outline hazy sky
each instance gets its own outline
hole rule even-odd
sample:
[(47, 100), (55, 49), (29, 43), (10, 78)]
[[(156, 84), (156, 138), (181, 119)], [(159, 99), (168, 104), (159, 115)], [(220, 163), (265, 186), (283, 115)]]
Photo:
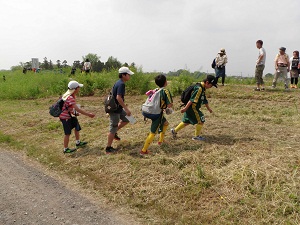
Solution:
[(117, 57), (121, 62), (133, 62), (142, 67), (145, 72), (156, 71), (166, 72), (186, 68), (193, 72), (197, 70), (212, 72), (211, 63), (220, 48), (225, 48), (228, 56), (227, 75), (253, 75), (258, 51), (255, 45), (256, 40), (262, 39), (267, 53), (267, 57), (265, 73), (274, 71), (274, 59), (279, 47), (283, 46), (287, 48), (287, 52), (291, 57), (292, 51), (300, 49), (299, 35), (300, 5), (300, 0), (213, 0), (118, 0), (22, 0), (0, 0), (1, 4), (0, 12), (0, 21), (1, 38), (0, 52), (1, 56), (0, 69), (8, 69), (12, 66), (36, 57), (41, 61), (46, 57), (54, 62), (59, 59), (67, 60), (69, 65), (75, 60), (82, 60), (82, 56), (91, 53), (101, 56), (101, 61), (106, 61), (109, 56)]

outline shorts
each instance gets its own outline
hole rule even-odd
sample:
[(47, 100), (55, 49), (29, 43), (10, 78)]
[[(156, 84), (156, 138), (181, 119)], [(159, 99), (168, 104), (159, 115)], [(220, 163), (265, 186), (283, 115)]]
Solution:
[(151, 127), (150, 129), (151, 133), (158, 133), (156, 132), (160, 133), (163, 129), (163, 126), (166, 121), (167, 121), (165, 117), (164, 117), (162, 113), (160, 114), (149, 114), (142, 112), (143, 116), (147, 118), (152, 120)]
[(195, 125), (196, 124), (200, 124), (205, 122), (205, 118), (203, 113), (199, 110), (193, 110), (193, 109), (191, 106), (184, 114), (182, 121), (184, 123)]
[(123, 110), (119, 113), (109, 113), (110, 119), (110, 133), (114, 133), (113, 134), (117, 133), (118, 128), (118, 124), (121, 119), (123, 123), (124, 122), (129, 122), (129, 121), (126, 117), (126, 112), (122, 109)]
[(86, 73), (90, 73), (90, 69), (86, 69), (85, 71)]
[(76, 117), (72, 117), (69, 119), (60, 119), (63, 125), (63, 127), (65, 135), (70, 135), (73, 128), (75, 128), (76, 131), (80, 131), (81, 129), (80, 125), (79, 124), (78, 119)]

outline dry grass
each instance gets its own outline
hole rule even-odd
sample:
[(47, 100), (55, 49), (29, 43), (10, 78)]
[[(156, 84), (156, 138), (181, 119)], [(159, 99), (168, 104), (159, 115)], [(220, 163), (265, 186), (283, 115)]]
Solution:
[[(102, 98), (98, 97), (79, 98), (78, 102), (88, 110), (97, 112), (97, 119), (92, 119), (82, 116), (79, 120), (83, 129), (81, 133), (83, 139), (89, 141), (89, 146), (72, 155), (62, 155), (63, 130), (59, 121), (49, 116), (47, 108), (55, 99), (30, 100), (26, 101), (2, 101), (0, 114), (2, 135), (0, 135), (0, 141), (12, 143), (14, 139), (18, 143), (13, 145), (52, 169), (65, 174), (81, 184), (83, 188), (94, 190), (96, 196), (106, 197), (107, 201), (117, 206), (124, 207), (148, 224), (300, 224), (300, 178), (299, 173), (300, 157), (298, 141), (300, 137), (299, 106), (299, 90), (287, 92), (280, 90), (268, 90), (264, 92), (253, 92), (250, 86), (229, 85), (222, 88), (208, 90), (209, 101), (215, 114), (210, 114), (203, 108), (207, 121), (202, 133), (208, 139), (204, 142), (194, 142), (190, 139), (194, 132), (194, 127), (186, 127), (175, 142), (168, 133), (166, 140), (170, 143), (159, 147), (155, 142), (150, 147), (154, 155), (142, 158), (138, 155), (149, 129), (150, 123), (145, 124), (140, 113), (140, 105), (145, 101), (143, 97), (126, 96), (126, 100), (138, 120), (138, 124), (126, 126), (120, 133), (123, 141), (113, 144), (121, 150), (117, 155), (104, 155), (108, 125), (108, 119), (101, 106)], [(167, 117), (172, 127), (179, 123), (182, 115), (178, 112)]]

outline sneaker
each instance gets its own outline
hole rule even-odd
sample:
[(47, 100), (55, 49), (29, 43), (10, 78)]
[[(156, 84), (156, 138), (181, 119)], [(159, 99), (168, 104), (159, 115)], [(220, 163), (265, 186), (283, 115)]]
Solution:
[(115, 133), (114, 140), (120, 141), (122, 139), (116, 134), (118, 133)]
[(298, 89), (297, 85), (294, 85), (294, 88), (297, 89)]
[(294, 85), (292, 84), (291, 83), (290, 88), (294, 88)]
[(63, 152), (64, 154), (67, 153), (71, 153), (76, 151), (78, 149), (73, 149), (67, 148), (66, 149), (65, 148)]
[(150, 154), (150, 151), (148, 150), (145, 152), (141, 150), (140, 152), (140, 156), (142, 156)]
[(261, 87), (261, 91), (265, 91), (265, 90), (264, 86), (262, 89)]
[(105, 149), (107, 155), (108, 154), (109, 154), (117, 152), (118, 150), (110, 146), (111, 147), (106, 147), (106, 151)]
[(262, 89), (258, 88), (255, 88), (254, 91), (260, 91)]
[(80, 141), (80, 143), (76, 144), (76, 147), (82, 147), (86, 145), (87, 145), (88, 142), (84, 142)]
[(197, 137), (193, 137), (192, 140), (203, 141), (205, 140), (205, 138), (200, 136), (195, 136)]
[(172, 127), (171, 132), (173, 139), (176, 139), (177, 137), (177, 132), (176, 134), (174, 127), (173, 129)]

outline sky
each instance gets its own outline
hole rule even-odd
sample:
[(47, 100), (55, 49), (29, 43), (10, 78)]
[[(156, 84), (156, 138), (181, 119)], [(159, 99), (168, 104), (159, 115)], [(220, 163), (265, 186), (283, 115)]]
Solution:
[(133, 63), (142, 68), (144, 72), (163, 72), (176, 71), (180, 69), (187, 69), (191, 71), (213, 72), (211, 65), (213, 59), (221, 48), (225, 48), (228, 56), (228, 63), (226, 69), (227, 75), (241, 76), (253, 76), (258, 52), (255, 44), (258, 39), (263, 40), (267, 55), (265, 73), (274, 73), (274, 59), (280, 46), (286, 47), (290, 58), (294, 50), (300, 50), (300, 43), (297, 39), (300, 35), (299, 23), (300, 19), (300, 1), (296, 0), (238, 0), (146, 0), (53, 0), (49, 1), (41, 0), (12, 0), (8, 1), (0, 0), (0, 28), (1, 32), (0, 39), (0, 69), (7, 69), (20, 63), (29, 61), (33, 58), (39, 58), (40, 62), (46, 57), (53, 62), (67, 60), (69, 66), (75, 60), (80, 60), (89, 53), (97, 54), (102, 62), (106, 61), (110, 55), (122, 62)]

